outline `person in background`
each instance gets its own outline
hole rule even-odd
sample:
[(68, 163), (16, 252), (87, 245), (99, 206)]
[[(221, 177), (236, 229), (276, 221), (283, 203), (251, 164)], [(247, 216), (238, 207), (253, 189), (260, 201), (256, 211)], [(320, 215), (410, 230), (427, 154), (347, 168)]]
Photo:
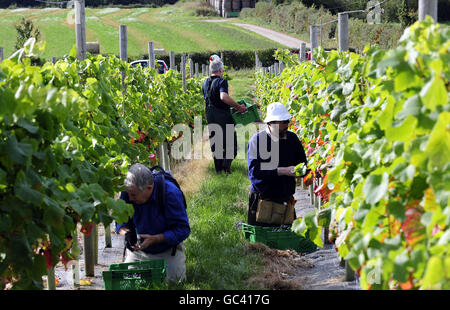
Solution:
[[(296, 189), (296, 178), (295, 167), (301, 163), (307, 164), (307, 159), (301, 142), (295, 133), (288, 131), (289, 122), (292, 116), (287, 110), (284, 105), (278, 102), (274, 102), (267, 107), (267, 114), (264, 121), (267, 125), (264, 129), (254, 134), (249, 141), (247, 148), (248, 170), (248, 175), (251, 182), (249, 197), (248, 224), (262, 226), (279, 226), (280, 223), (276, 224), (269, 221), (263, 222), (258, 222), (256, 217), (261, 200), (275, 202), (282, 205), (290, 206), (294, 213), (289, 216), (295, 218), (295, 211), (292, 204), (295, 204), (294, 194)], [(289, 224), (290, 220), (286, 223), (282, 222), (281, 224)]]
[(165, 259), (167, 267), (167, 279), (172, 282), (180, 281), (186, 279), (185, 248), (183, 241), (190, 235), (190, 227), (183, 194), (179, 188), (170, 181), (165, 178), (165, 203), (162, 207), (158, 205), (161, 183), (155, 181), (151, 170), (142, 164), (134, 164), (129, 169), (124, 184), (126, 190), (122, 192), (120, 198), (126, 202), (133, 205), (134, 214), (126, 223), (116, 224), (116, 231), (125, 237), (127, 246), (125, 263), (154, 259)]
[[(234, 122), (230, 108), (235, 108), (238, 112), (243, 113), (247, 111), (247, 106), (238, 104), (228, 93), (228, 81), (223, 78), (223, 64), (217, 54), (210, 57), (212, 60), (209, 66), (211, 74), (211, 76), (205, 80), (202, 86), (203, 98), (204, 96), (206, 114), (209, 131), (209, 138), (213, 155), (215, 169), (217, 173), (225, 172), (227, 174), (231, 173), (230, 167), (233, 160), (237, 154), (237, 137), (234, 128)], [(226, 128), (232, 126), (232, 131)], [(220, 139), (223, 143), (218, 143)], [(219, 138), (221, 133), (222, 139)]]

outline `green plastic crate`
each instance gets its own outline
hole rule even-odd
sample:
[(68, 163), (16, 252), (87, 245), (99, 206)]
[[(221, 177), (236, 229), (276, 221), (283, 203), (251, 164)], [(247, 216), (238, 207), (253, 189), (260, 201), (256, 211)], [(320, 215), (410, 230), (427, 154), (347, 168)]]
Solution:
[(105, 290), (136, 290), (148, 288), (155, 283), (162, 283), (166, 278), (166, 263), (164, 259), (156, 259), (150, 260), (129, 263), (111, 264), (109, 270), (102, 272), (104, 282)]
[(281, 227), (270, 227), (254, 226), (243, 222), (242, 227), (242, 231), (245, 238), (251, 243), (259, 242), (263, 243), (272, 248), (283, 250), (291, 249), (303, 253), (309, 253), (315, 251), (317, 247), (308, 237), (308, 231), (305, 237), (298, 235), (292, 231), (288, 230), (287, 232), (286, 230), (276, 231)]
[(239, 17), (240, 13), (241, 12), (226, 12), (228, 18), (229, 17)]
[(241, 105), (244, 104), (248, 109), (248, 111), (244, 113), (239, 113), (236, 109), (232, 108), (232, 116), (236, 124), (241, 124), (245, 126), (246, 125), (253, 122), (257, 121), (261, 121), (259, 115), (257, 107), (254, 103), (254, 106), (249, 104), (243, 99), (236, 102)]

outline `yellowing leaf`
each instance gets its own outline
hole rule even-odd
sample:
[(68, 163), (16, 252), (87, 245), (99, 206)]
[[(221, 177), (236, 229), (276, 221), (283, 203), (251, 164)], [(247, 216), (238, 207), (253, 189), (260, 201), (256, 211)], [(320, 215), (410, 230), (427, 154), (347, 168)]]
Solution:
[(88, 279), (80, 279), (80, 286), (91, 286), (92, 284), (92, 280)]
[(431, 165), (439, 168), (443, 168), (447, 164), (450, 157), (450, 112), (444, 112), (440, 114), (439, 118), (432, 131), (425, 152), (429, 157)]

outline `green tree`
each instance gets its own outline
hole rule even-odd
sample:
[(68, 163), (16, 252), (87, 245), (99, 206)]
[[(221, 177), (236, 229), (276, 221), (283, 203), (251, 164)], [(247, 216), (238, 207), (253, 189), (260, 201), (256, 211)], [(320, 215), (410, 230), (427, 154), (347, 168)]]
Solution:
[(398, 19), (402, 26), (406, 27), (413, 24), (417, 19), (417, 8), (415, 8), (406, 0), (401, 0), (399, 4), (398, 5)]
[(15, 46), (15, 49), (19, 49), (22, 48), (26, 41), (30, 38), (34, 37), (36, 40), (36, 42), (38, 42), (40, 37), (40, 32), (38, 28), (34, 25), (32, 21), (24, 18), (22, 18), (21, 22), (15, 25), (15, 28), (17, 32), (17, 38)]

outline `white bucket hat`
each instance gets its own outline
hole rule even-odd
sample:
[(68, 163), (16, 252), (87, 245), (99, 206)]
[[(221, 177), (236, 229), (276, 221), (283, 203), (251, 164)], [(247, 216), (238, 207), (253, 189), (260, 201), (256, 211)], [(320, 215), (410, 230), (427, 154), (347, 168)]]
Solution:
[(214, 61), (221, 61), (221, 60), (219, 56), (214, 54), (215, 55), (210, 56), (209, 61), (210, 59), (210, 63)]
[(291, 119), (292, 115), (288, 112), (286, 108), (282, 103), (278, 102), (275, 102), (270, 104), (267, 108), (266, 112), (267, 112), (264, 122), (267, 123), (275, 121), (285, 121)]

